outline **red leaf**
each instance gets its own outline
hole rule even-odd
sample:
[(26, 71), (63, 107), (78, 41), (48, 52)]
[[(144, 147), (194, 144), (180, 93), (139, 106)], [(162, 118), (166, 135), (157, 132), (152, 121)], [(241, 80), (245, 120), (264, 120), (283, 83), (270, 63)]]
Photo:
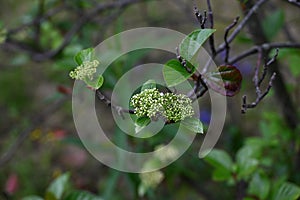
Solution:
[(205, 79), (207, 86), (213, 90), (221, 94), (226, 96), (230, 96), (230, 97), (235, 95), (239, 92), (241, 85), (242, 80), (242, 76), (240, 72), (236, 67), (228, 65), (224, 66), (218, 66), (217, 71), (209, 72), (205, 74), (202, 75)]
[(7, 180), (5, 186), (5, 192), (10, 195), (14, 194), (18, 189), (19, 185), (19, 180), (17, 175), (15, 174), (11, 174)]

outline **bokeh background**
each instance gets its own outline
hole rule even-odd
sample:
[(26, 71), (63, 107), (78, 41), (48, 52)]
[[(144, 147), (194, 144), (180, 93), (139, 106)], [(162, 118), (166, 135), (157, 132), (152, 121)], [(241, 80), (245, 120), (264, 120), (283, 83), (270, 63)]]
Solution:
[[(66, 172), (70, 172), (69, 190), (80, 190), (95, 194), (105, 199), (276, 199), (277, 193), (285, 182), (292, 185), (292, 195), (283, 195), (284, 199), (297, 199), (300, 194), (300, 152), (299, 127), (291, 121), (299, 121), (300, 75), (300, 36), (300, 7), (286, 1), (272, 0), (266, 2), (257, 12), (266, 37), (269, 42), (286, 42), (298, 44), (298, 48), (280, 49), (277, 62), (286, 92), (282, 94), (290, 100), (289, 105), (280, 98), (280, 90), (271, 90), (267, 96), (255, 109), (251, 109), (245, 114), (241, 114), (242, 96), (246, 94), (249, 100), (255, 100), (256, 96), (252, 80), (257, 59), (257, 55), (250, 56), (234, 64), (241, 72), (243, 76), (242, 88), (238, 95), (228, 98), (228, 109), (225, 127), (216, 147), (219, 151), (206, 160), (198, 159), (198, 151), (204, 136), (199, 134), (193, 144), (183, 156), (171, 165), (161, 170), (164, 178), (142, 192), (140, 188), (151, 178), (129, 173), (118, 172), (103, 165), (91, 156), (82, 145), (76, 132), (72, 116), (71, 97), (73, 82), (68, 73), (77, 66), (72, 57), (80, 50), (95, 46), (105, 39), (117, 33), (133, 28), (149, 26), (169, 28), (187, 34), (198, 28), (199, 24), (194, 15), (193, 8), (195, 4), (200, 11), (207, 10), (206, 0), (121, 0), (117, 1), (85, 0), (2, 0), (0, 8), (0, 141), (0, 177), (1, 199), (21, 199), (32, 194), (43, 197), (52, 180)], [(137, 51), (124, 56), (115, 61), (105, 75), (104, 93), (109, 94), (119, 77), (132, 67), (139, 64), (153, 62), (164, 63), (175, 56), (159, 51)], [(211, 0), (214, 15), (215, 43), (219, 46), (224, 40), (224, 30), (238, 15), (242, 19), (248, 3), (257, 1), (243, 1), (229, 0), (221, 1)], [(111, 118), (101, 122), (108, 125), (109, 136), (114, 142), (122, 144), (138, 152), (154, 149), (159, 144), (172, 138), (172, 127), (153, 139), (139, 142), (122, 133), (114, 124)], [(230, 54), (233, 57), (257, 44), (250, 29), (245, 27), (232, 43)], [(201, 113), (200, 118), (206, 128), (210, 120), (210, 101), (207, 95), (200, 99)], [(102, 102), (96, 102), (100, 118), (102, 112), (112, 112)], [(231, 171), (217, 168), (230, 165)], [(221, 53), (218, 58), (221, 65), (224, 55)], [(239, 174), (239, 169), (246, 169), (244, 174)], [(267, 77), (262, 89), (269, 83)], [(254, 185), (264, 189), (258, 192)], [(210, 52), (209, 44), (204, 47)]]

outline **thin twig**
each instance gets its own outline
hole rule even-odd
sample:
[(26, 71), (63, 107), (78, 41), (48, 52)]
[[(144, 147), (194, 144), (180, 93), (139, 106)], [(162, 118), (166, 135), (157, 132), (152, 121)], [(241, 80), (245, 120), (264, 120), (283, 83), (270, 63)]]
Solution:
[[(261, 95), (261, 91), (259, 87), (260, 83), (259, 85), (259, 70), (261, 65), (261, 61), (263, 56), (263, 52), (264, 53), (262, 49), (259, 49), (258, 52), (259, 52), (258, 54), (257, 63), (255, 69), (255, 73), (253, 79), (253, 80), (255, 87), (257, 96), (260, 96)], [(267, 69), (267, 65), (265, 63), (264, 68), (265, 69)]]
[(272, 84), (275, 79), (276, 75), (276, 73), (273, 73), (273, 74), (269, 82), (268, 86), (263, 94), (262, 94), (256, 98), (255, 102), (253, 102), (249, 104), (247, 104), (247, 98), (245, 94), (242, 99), (243, 99), (243, 103), (241, 112), (244, 114), (245, 112), (246, 114), (247, 109), (251, 108), (255, 108), (259, 103), (269, 92), (272, 87)]
[[(214, 27), (214, 21), (212, 8), (210, 0), (207, 0), (208, 11), (208, 15), (210, 23), (210, 28), (213, 29)], [(211, 50), (213, 56), (214, 58), (217, 53), (216, 52), (214, 38), (214, 34), (212, 34), (209, 38), (209, 42)]]
[[(44, 14), (45, 10), (45, 1), (43, 0), (39, 0), (38, 7), (38, 12), (36, 18), (37, 19), (41, 18)], [(34, 28), (34, 39), (38, 44), (40, 41), (41, 27), (41, 23), (37, 23), (35, 27)]]
[(123, 117), (123, 113), (135, 114), (134, 110), (126, 109), (120, 106), (118, 106), (112, 103), (110, 99), (103, 94), (98, 88), (96, 91), (96, 95), (99, 100), (100, 100), (108, 106), (113, 108), (119, 115)]
[(7, 35), (9, 36), (17, 33), (23, 30), (32, 26), (35, 26), (36, 24), (40, 24), (51, 17), (61, 12), (66, 10), (69, 7), (65, 5), (63, 5), (50, 10), (42, 16), (31, 21), (27, 23), (25, 23), (13, 29), (7, 31)]
[(194, 86), (192, 90), (187, 93), (187, 96), (192, 99), (194, 95), (195, 96), (196, 95), (200, 87), (200, 79), (196, 80), (198, 81), (194, 81)]
[(194, 13), (200, 25), (201, 29), (205, 29), (205, 25), (207, 20), (207, 14), (205, 10), (203, 15), (202, 15), (198, 8), (195, 6), (194, 9)]
[(133, 3), (135, 3), (140, 1), (142, 0), (123, 0), (125, 1), (117, 2), (105, 3), (101, 3), (95, 7), (92, 11), (88, 12), (85, 16), (82, 16), (76, 24), (74, 24), (70, 31), (66, 34), (63, 41), (59, 47), (57, 49), (53, 50), (34, 56), (34, 60), (41, 61), (53, 57), (62, 51), (71, 41), (74, 35), (87, 23), (100, 12), (102, 12), (109, 9), (126, 7), (127, 6)]
[(261, 49), (266, 52), (267, 52), (273, 49), (292, 48), (300, 48), (300, 43), (296, 43), (284, 42), (282, 43), (267, 43), (260, 45), (254, 46), (238, 55), (228, 60), (228, 64), (233, 64), (247, 57), (257, 53), (259, 49)]
[(300, 2), (296, 0), (287, 0), (287, 2), (293, 4), (291, 5), (296, 5), (294, 6), (300, 7)]
[(203, 78), (201, 74), (197, 77), (197, 81), (196, 79), (195, 84), (193, 90), (191, 90), (191, 91), (187, 93), (187, 95), (192, 101), (193, 102), (204, 95), (208, 90), (208, 87)]
[[(251, 17), (259, 8), (262, 4), (268, 1), (269, 0), (258, 0), (255, 5), (251, 8), (247, 14), (232, 33), (228, 38), (227, 42), (230, 43), (231, 43), (240, 32), (245, 26)], [(221, 44), (216, 51), (216, 55), (217, 54), (223, 51), (226, 47), (226, 43), (225, 42)]]
[(201, 74), (198, 78), (201, 84), (202, 88), (202, 90), (199, 90), (199, 93), (197, 93), (197, 99), (202, 96), (208, 91), (208, 87), (203, 78), (202, 79), (202, 75)]
[(228, 59), (230, 50), (230, 46), (228, 41), (228, 37), (227, 39), (230, 30), (238, 23), (239, 17), (236, 17), (233, 22), (233, 23), (226, 27), (224, 36), (225, 46), (225, 64), (228, 64)]
[(276, 61), (276, 60), (278, 56), (279, 50), (277, 47), (275, 54), (267, 63), (268, 64), (265, 64), (263, 68), (263, 72), (261, 77), (259, 81), (258, 80), (258, 85), (259, 87), (265, 78), (267, 73), (267, 70), (268, 66), (269, 66)]
[(267, 69), (276, 59), (278, 54), (278, 50), (277, 48), (276, 53), (269, 61), (265, 62), (263, 69), (263, 72), (261, 78), (259, 78), (259, 73), (260, 63), (262, 59), (262, 57), (264, 53), (262, 49), (259, 49), (258, 59), (256, 69), (255, 67), (255, 71), (254, 78), (253, 79), (256, 91), (256, 96), (257, 96), (255, 101), (251, 103), (247, 103), (247, 97), (245, 94), (242, 98), (242, 107), (241, 111), (242, 113), (246, 113), (247, 109), (251, 108), (255, 108), (269, 92), (272, 87), (272, 84), (275, 78), (276, 74), (277, 73), (273, 73), (268, 84), (268, 86), (262, 94), (262, 92), (260, 88), (261, 82), (265, 79), (267, 71)]
[[(33, 60), (39, 61), (43, 61), (51, 58), (55, 56), (61, 52), (71, 41), (76, 34), (81, 30), (83, 26), (92, 20), (98, 14), (107, 10), (118, 8), (120, 9), (135, 3), (141, 2), (144, 0), (125, 0), (123, 1), (117, 1), (106, 3), (100, 3), (97, 5), (95, 7), (80, 18), (67, 33), (64, 37), (62, 43), (55, 49), (49, 50), (42, 53), (39, 52), (24, 43), (21, 43), (12, 39), (8, 39), (3, 45), (6, 46), (23, 50), (30, 54), (32, 56)], [(31, 23), (36, 24), (36, 21)]]
[(187, 65), (187, 61), (181, 56), (179, 52), (179, 48), (177, 46), (176, 48), (176, 57), (178, 60), (188, 73), (191, 73), (192, 72), (191, 69), (189, 69)]

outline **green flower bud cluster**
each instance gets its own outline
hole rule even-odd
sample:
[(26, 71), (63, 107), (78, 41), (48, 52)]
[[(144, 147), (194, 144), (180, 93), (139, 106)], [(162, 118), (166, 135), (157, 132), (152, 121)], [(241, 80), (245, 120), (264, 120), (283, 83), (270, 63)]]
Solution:
[(93, 74), (96, 73), (97, 66), (99, 65), (99, 61), (95, 60), (91, 61), (83, 61), (82, 65), (79, 66), (72, 71), (70, 72), (69, 76), (74, 79), (82, 80), (86, 80), (86, 78), (90, 79), (91, 81), (93, 78)]
[(175, 122), (180, 121), (184, 119), (193, 115), (194, 111), (192, 105), (192, 101), (187, 96), (182, 94), (164, 93), (159, 92), (157, 88), (151, 89), (146, 89), (140, 93), (133, 96), (131, 99), (130, 105), (135, 108), (135, 112), (138, 117), (146, 116), (152, 119), (157, 119), (157, 117), (161, 117), (170, 121), (174, 121)]

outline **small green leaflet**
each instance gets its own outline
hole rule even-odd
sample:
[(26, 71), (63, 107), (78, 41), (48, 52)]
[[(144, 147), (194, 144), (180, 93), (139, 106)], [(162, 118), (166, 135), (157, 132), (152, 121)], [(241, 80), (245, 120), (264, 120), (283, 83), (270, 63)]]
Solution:
[(195, 118), (192, 118), (188, 117), (190, 118), (185, 118), (185, 119), (181, 121), (181, 124), (186, 128), (192, 131), (192, 132), (199, 133), (203, 133), (203, 125), (199, 119)]
[(231, 172), (232, 171), (233, 163), (232, 159), (231, 158), (228, 153), (223, 150), (214, 149), (203, 159), (208, 163), (216, 168), (223, 168)]
[(155, 80), (149, 79), (151, 80), (149, 80), (143, 84), (142, 89), (141, 87), (141, 91), (144, 91), (146, 89), (152, 89), (156, 88), (156, 84)]
[(143, 116), (145, 117), (140, 117), (136, 119), (135, 124), (136, 128), (135, 126), (135, 132), (138, 133), (145, 127), (149, 124), (150, 124), (151, 120), (149, 117)]
[(75, 62), (79, 65), (82, 65), (84, 61), (90, 61), (94, 60), (95, 55), (94, 54), (94, 49), (92, 48), (87, 48), (89, 49), (82, 50), (76, 54), (74, 58)]
[(300, 196), (300, 187), (292, 183), (286, 182), (282, 184), (281, 185), (276, 191), (273, 198), (271, 199), (276, 200), (297, 200)]
[(165, 81), (168, 87), (172, 87), (181, 83), (188, 79), (190, 77), (194, 74), (196, 70), (196, 66), (200, 65), (193, 59), (197, 57), (197, 54), (201, 48), (201, 47), (206, 40), (215, 32), (215, 29), (200, 29), (194, 31), (185, 38), (181, 43), (179, 47), (179, 51), (180, 55), (181, 56), (186, 60), (187, 66), (187, 67), (190, 71), (190, 73), (184, 68), (178, 60), (173, 59), (166, 63), (163, 69), (163, 73)]
[(199, 64), (194, 61), (194, 58), (197, 57), (197, 54), (201, 48), (203, 44), (216, 30), (214, 29), (198, 29), (189, 34), (181, 43), (179, 47), (179, 52), (182, 57), (193, 64), (194, 66), (198, 66), (196, 65)]
[(191, 73), (188, 72), (181, 64), (178, 60), (174, 59), (172, 59), (165, 64), (163, 68), (163, 76), (166, 83), (168, 87), (172, 87), (177, 85), (185, 81), (190, 77), (192, 76), (196, 69), (195, 68), (191, 63), (187, 62), (187, 66), (191, 71)]
[[(87, 61), (91, 61), (95, 60), (95, 55), (94, 48), (90, 48), (82, 50), (75, 55), (74, 59), (75, 61), (79, 66), (83, 64), (83, 62)], [(97, 79), (91, 80), (88, 78), (87, 78), (83, 81), (89, 86), (96, 90), (100, 88), (103, 85), (104, 81), (104, 77), (101, 75), (100, 75), (96, 78)]]
[(70, 176), (70, 174), (69, 173), (65, 173), (54, 180), (48, 188), (46, 194), (46, 200), (58, 200), (62, 198), (63, 194), (65, 191), (67, 187)]
[(85, 83), (89, 86), (96, 90), (100, 88), (103, 84), (104, 83), (104, 79), (103, 76), (99, 75), (101, 76), (98, 76), (98, 78), (94, 80), (85, 79)]
[(265, 174), (261, 172), (258, 172), (254, 174), (249, 184), (248, 191), (249, 194), (254, 195), (258, 197), (263, 200), (267, 199), (271, 186), (270, 181)]
[(245, 179), (249, 178), (249, 176), (253, 174), (257, 168), (259, 164), (259, 159), (258, 161), (259, 153), (257, 146), (244, 146), (243, 148), (239, 149), (236, 155), (237, 173), (237, 177), (240, 181), (240, 179)]

